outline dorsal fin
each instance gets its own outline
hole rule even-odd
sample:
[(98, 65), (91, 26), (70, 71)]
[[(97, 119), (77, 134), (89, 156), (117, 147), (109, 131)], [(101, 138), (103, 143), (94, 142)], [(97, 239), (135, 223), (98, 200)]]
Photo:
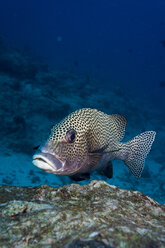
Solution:
[(114, 131), (113, 129), (114, 134), (113, 132), (115, 138), (117, 139), (115, 140), (121, 141), (123, 139), (125, 132), (126, 122), (127, 122), (125, 118), (126, 117), (121, 116), (123, 115), (117, 114), (114, 114), (110, 115), (110, 121), (113, 122)]

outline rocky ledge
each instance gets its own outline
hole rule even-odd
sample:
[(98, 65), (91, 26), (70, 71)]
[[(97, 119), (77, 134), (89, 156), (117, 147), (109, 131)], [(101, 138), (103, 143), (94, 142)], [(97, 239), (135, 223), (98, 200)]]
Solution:
[(114, 186), (109, 185), (103, 181), (92, 181), (89, 185), (83, 185), (73, 184), (58, 188), (55, 188), (45, 185), (37, 187), (18, 187), (0, 186), (0, 247), (54, 247), (58, 248), (63, 247), (67, 248), (98, 247), (102, 248), (129, 247), (129, 248), (142, 247), (152, 248), (165, 247), (165, 207), (159, 204), (150, 198), (139, 192), (133, 191), (123, 190)]

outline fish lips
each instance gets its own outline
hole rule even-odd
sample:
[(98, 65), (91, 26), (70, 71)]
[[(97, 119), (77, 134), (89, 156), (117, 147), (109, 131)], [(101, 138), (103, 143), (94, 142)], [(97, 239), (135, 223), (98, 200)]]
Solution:
[(61, 170), (63, 170), (65, 164), (66, 163), (53, 154), (42, 152), (38, 152), (40, 153), (36, 153), (33, 157), (33, 164), (39, 168), (44, 170), (50, 173), (58, 174), (59, 171), (59, 174)]

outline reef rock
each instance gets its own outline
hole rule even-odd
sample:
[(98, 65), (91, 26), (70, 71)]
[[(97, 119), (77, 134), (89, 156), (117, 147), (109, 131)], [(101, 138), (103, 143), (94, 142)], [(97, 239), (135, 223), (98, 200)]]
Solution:
[(58, 188), (55, 188), (45, 185), (37, 187), (20, 187), (0, 186), (0, 247), (54, 247), (59, 248), (102, 247), (112, 248), (119, 247), (139, 248), (142, 247), (152, 248), (165, 247), (165, 206), (159, 204), (150, 198), (139, 192), (133, 191), (123, 190), (114, 186), (109, 185), (103, 181), (93, 181), (86, 185), (73, 184)]

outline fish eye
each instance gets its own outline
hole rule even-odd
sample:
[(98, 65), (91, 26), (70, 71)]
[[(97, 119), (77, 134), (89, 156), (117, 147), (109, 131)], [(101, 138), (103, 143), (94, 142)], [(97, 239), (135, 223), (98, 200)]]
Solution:
[(67, 142), (69, 143), (73, 143), (75, 141), (77, 133), (74, 129), (72, 129), (68, 131), (67, 132), (65, 137)]

